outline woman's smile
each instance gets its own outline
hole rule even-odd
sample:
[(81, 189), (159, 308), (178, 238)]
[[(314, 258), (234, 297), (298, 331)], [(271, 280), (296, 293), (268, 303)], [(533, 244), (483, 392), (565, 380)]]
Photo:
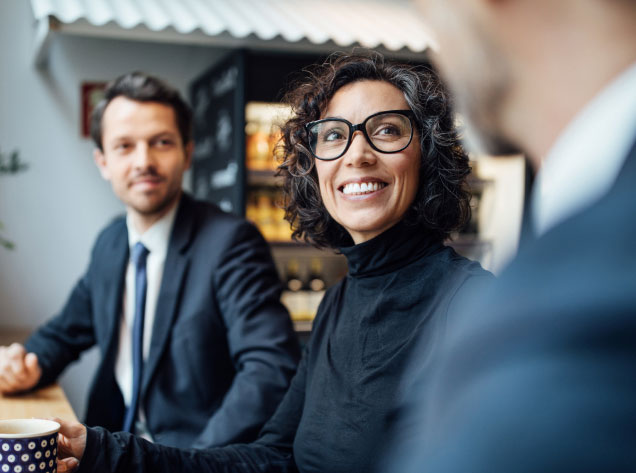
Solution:
[(373, 196), (387, 187), (387, 183), (374, 178), (363, 178), (358, 180), (351, 180), (339, 186), (338, 190), (347, 198), (354, 197), (358, 197)]

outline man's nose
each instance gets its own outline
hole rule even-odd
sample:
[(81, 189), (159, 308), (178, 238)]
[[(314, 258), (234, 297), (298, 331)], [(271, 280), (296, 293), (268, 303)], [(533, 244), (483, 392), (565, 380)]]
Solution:
[(135, 148), (134, 159), (134, 163), (135, 167), (141, 168), (145, 168), (152, 165), (154, 160), (153, 156), (152, 149), (147, 143), (138, 143)]
[(343, 157), (345, 164), (356, 167), (372, 165), (376, 162), (377, 158), (374, 152), (362, 131), (356, 130), (352, 136), (352, 140), (348, 150)]

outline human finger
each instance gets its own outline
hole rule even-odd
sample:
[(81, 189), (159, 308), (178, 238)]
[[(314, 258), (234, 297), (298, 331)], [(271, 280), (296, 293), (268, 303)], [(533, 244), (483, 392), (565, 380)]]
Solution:
[(39, 363), (37, 355), (34, 353), (29, 353), (25, 356), (24, 363), (28, 379), (30, 383), (35, 384), (39, 380), (42, 371)]
[(19, 385), (19, 382), (12, 368), (8, 366), (8, 369), (3, 370), (0, 376), (2, 387), (3, 392), (11, 393), (17, 390)]
[(14, 343), (8, 347), (7, 352), (9, 360), (9, 366), (15, 377), (19, 379), (26, 374), (26, 370), (24, 362), (25, 357), (27, 353), (25, 349), (20, 343)]
[(79, 467), (79, 461), (73, 457), (61, 458), (57, 457), (57, 471), (61, 473), (71, 472), (75, 470)]
[(18, 343), (12, 343), (7, 349), (7, 353), (9, 357), (13, 360), (23, 360), (23, 359), (26, 354), (26, 350), (22, 344)]

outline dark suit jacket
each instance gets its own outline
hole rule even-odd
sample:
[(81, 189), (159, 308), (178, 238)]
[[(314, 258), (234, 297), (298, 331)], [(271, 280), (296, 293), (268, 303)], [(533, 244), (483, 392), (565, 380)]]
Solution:
[(489, 292), (457, 315), (449, 327), (445, 347), (434, 373), (415, 379), (406, 403), (406, 426), (398, 430), (394, 450), (385, 471), (392, 473), (451, 472), (615, 472), (636, 471), (636, 150), (634, 146), (613, 188), (596, 203), (527, 244)]
[[(156, 442), (179, 447), (204, 447), (252, 440), (277, 406), (297, 365), (299, 350), (288, 313), (279, 302), (281, 287), (267, 244), (252, 224), (223, 212), (214, 205), (196, 201), (185, 194), (181, 199), (167, 253), (148, 359), (144, 368), (141, 401), (147, 417), (147, 425)], [(115, 431), (122, 428), (125, 406), (114, 376), (126, 267), (129, 256), (126, 222), (123, 216), (103, 230), (96, 241), (88, 269), (76, 285), (62, 312), (38, 330), (26, 343), (27, 350), (37, 353), (43, 372), (40, 386), (54, 381), (63, 369), (86, 349), (97, 344), (102, 357), (90, 391), (86, 421), (87, 425), (100, 425)]]

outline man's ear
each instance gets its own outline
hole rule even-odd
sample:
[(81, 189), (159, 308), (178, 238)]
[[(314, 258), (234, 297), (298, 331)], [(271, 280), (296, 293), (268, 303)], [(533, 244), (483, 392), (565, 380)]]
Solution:
[(102, 151), (97, 147), (93, 152), (94, 161), (98, 168), (103, 179), (110, 181), (110, 174), (108, 169), (106, 165), (106, 159)]

